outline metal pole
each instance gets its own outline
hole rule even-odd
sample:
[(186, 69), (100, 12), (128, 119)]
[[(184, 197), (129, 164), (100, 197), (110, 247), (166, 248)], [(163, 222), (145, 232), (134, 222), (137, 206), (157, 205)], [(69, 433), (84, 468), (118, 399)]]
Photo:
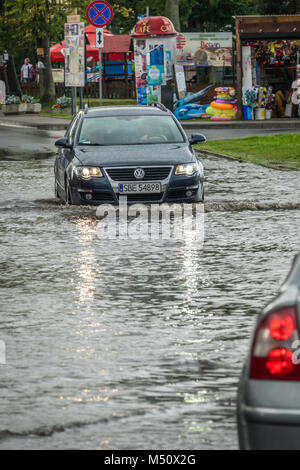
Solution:
[(101, 48), (99, 48), (99, 103), (101, 107), (102, 105), (102, 59)]
[(80, 109), (83, 109), (83, 87), (80, 87), (79, 89), (80, 95), (79, 93), (80, 103)]

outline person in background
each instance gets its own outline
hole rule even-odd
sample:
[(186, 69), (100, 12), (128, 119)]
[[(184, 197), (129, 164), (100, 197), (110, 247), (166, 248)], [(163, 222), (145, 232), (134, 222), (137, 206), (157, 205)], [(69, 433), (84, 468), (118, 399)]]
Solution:
[(31, 64), (29, 58), (25, 58), (24, 61), (24, 63), (21, 69), (21, 80), (23, 83), (27, 83), (34, 80), (35, 78), (33, 65)]
[(291, 100), (293, 107), (292, 117), (300, 117), (299, 113), (300, 101), (300, 64), (298, 64), (296, 70), (296, 79), (292, 82), (291, 89), (292, 93)]
[(37, 83), (39, 83), (39, 70), (41, 69), (45, 69), (45, 65), (44, 62), (40, 59), (42, 58), (38, 58), (38, 61), (36, 65), (35, 74), (35, 78)]

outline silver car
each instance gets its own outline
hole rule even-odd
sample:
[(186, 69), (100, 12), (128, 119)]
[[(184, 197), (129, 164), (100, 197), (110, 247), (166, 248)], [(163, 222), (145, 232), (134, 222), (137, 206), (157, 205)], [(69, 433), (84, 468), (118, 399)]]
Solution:
[(242, 372), (239, 386), (237, 412), (239, 441), (241, 449), (300, 449), (300, 333), (299, 329), (300, 321), (300, 254), (295, 257), (291, 270), (278, 295), (263, 311), (258, 318), (247, 359)]

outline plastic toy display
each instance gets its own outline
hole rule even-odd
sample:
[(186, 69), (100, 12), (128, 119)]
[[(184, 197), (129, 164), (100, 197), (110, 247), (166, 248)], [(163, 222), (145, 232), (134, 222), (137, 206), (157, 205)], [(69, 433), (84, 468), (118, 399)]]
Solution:
[(230, 87), (217, 87), (215, 90), (217, 94), (213, 102), (208, 105), (202, 105), (197, 103), (214, 85), (210, 85), (197, 93), (189, 93), (175, 104), (174, 114), (179, 120), (196, 118), (209, 119), (213, 121), (220, 120), (232, 120), (236, 118), (237, 110), (235, 95), (235, 89)]
[(206, 110), (206, 115), (210, 116), (210, 120), (215, 121), (232, 120), (236, 118), (237, 112), (237, 101), (235, 98), (236, 93), (234, 88), (230, 87), (219, 87), (215, 89), (217, 95), (213, 102), (211, 102), (209, 107)]
[(209, 105), (201, 105), (200, 102), (201, 98), (214, 86), (210, 85), (196, 93), (188, 93), (185, 97), (174, 103), (174, 114), (176, 118), (180, 120), (198, 118), (202, 118), (206, 114), (206, 110)]
[[(270, 85), (267, 89), (267, 87), (262, 87), (257, 85), (249, 89), (243, 89), (243, 105), (244, 107), (252, 109), (250, 120), (255, 115), (257, 120), (263, 118), (264, 110), (269, 110), (271, 111), (274, 106), (274, 103), (278, 104), (276, 96), (273, 93), (273, 89)], [(245, 115), (246, 110), (244, 108), (244, 115), (245, 119), (249, 119)], [(281, 113), (282, 118), (284, 115), (284, 109)], [(252, 111), (255, 110), (255, 113)]]

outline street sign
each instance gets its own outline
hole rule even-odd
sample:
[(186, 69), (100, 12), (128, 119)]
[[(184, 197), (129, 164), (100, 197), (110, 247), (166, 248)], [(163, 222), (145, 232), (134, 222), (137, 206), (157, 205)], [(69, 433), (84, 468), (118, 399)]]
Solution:
[(95, 43), (96, 47), (101, 48), (105, 47), (104, 46), (104, 29), (102, 28), (96, 28), (96, 41)]
[(113, 10), (110, 4), (103, 0), (96, 0), (91, 3), (88, 7), (86, 11), (86, 17), (89, 23), (96, 27), (103, 28), (111, 23), (113, 16)]

